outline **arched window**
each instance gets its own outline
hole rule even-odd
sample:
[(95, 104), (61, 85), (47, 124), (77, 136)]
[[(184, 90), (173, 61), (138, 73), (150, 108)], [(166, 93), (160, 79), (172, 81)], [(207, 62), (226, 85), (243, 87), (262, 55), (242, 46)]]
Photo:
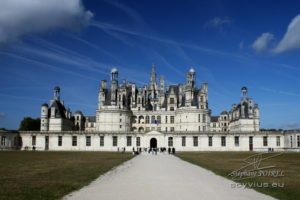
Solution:
[(151, 123), (154, 124), (155, 122), (155, 116), (151, 116)]
[(161, 124), (161, 116), (157, 116), (157, 124)]
[(138, 132), (144, 132), (144, 128), (142, 127), (141, 126), (138, 130)]
[(150, 122), (150, 118), (147, 114), (146, 119), (145, 121), (147, 121), (144, 123), (149, 124)]
[(144, 123), (144, 116), (139, 116), (138, 121), (138, 123)]

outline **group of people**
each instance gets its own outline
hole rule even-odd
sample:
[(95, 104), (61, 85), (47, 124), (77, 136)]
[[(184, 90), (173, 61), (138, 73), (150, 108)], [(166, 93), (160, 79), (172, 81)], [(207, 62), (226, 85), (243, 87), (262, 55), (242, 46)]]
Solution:
[[(135, 155), (137, 155), (141, 153), (142, 152), (148, 152), (149, 155), (151, 153), (157, 155), (157, 153), (166, 153), (164, 152), (168, 151), (168, 154), (175, 154), (175, 148), (173, 147), (169, 147), (167, 148), (163, 147), (157, 148), (151, 147), (147, 148), (145, 147), (143, 148), (139, 147), (135, 149), (133, 146), (132, 150), (132, 153)], [(126, 153), (124, 152), (126, 152), (126, 148), (124, 146), (122, 149), (118, 148), (118, 152)]]

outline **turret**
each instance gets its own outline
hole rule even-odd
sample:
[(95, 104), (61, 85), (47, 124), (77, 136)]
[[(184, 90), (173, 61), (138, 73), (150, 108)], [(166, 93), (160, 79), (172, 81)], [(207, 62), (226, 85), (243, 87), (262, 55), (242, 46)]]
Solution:
[(111, 71), (111, 104), (114, 105), (116, 104), (117, 96), (118, 80), (118, 70), (115, 68), (114, 67)]
[(242, 97), (245, 98), (247, 97), (247, 88), (246, 87), (242, 87), (241, 92), (242, 90)]
[(56, 86), (54, 89), (54, 100), (58, 100), (59, 102), (60, 98), (60, 87)]
[(48, 108), (48, 103), (47, 105), (46, 103), (42, 105), (41, 108), (41, 125), (40, 130), (43, 131), (48, 131), (49, 127), (49, 122), (48, 113), (49, 115)]
[(156, 77), (155, 66), (156, 65), (152, 64), (151, 79), (150, 77), (151, 81), (151, 83), (154, 83), (152, 84), (156, 83)]
[(186, 76), (187, 84), (193, 88), (196, 86), (196, 73), (194, 69), (192, 68), (187, 72)]

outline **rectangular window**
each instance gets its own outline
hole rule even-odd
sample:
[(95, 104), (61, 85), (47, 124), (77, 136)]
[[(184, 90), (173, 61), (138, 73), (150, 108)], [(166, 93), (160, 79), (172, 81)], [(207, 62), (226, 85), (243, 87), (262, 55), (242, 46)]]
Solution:
[(253, 137), (251, 135), (249, 138), (249, 145), (253, 145)]
[(168, 130), (167, 126), (166, 128), (165, 126), (165, 132), (169, 131)]
[(168, 123), (168, 116), (165, 116), (165, 123)]
[(58, 146), (62, 146), (62, 136), (58, 136)]
[(268, 146), (268, 137), (267, 136), (263, 136), (263, 146)]
[(182, 145), (183, 147), (186, 146), (186, 137), (184, 136), (182, 136)]
[(227, 137), (223, 136), (221, 138), (221, 146), (226, 146), (226, 138)]
[(126, 138), (127, 142), (127, 146), (131, 146), (132, 144), (132, 137), (131, 136), (127, 136)]
[(161, 116), (157, 116), (157, 124), (161, 124)]
[(104, 136), (100, 136), (100, 146), (104, 146)]
[(1, 139), (1, 144), (2, 146), (6, 146), (6, 136), (2, 136)]
[(174, 104), (174, 98), (170, 98), (170, 104)]
[(35, 146), (36, 144), (36, 136), (32, 136), (32, 145)]
[(211, 146), (209, 147), (213, 146), (213, 143), (212, 136), (209, 136), (208, 141), (208, 146)]
[(173, 125), (174, 121), (174, 116), (171, 116), (171, 119), (170, 121)]
[(297, 137), (297, 147), (300, 147), (300, 136), (298, 134)]
[(276, 136), (276, 145), (279, 146), (280, 146), (280, 136)]
[(117, 136), (113, 136), (113, 146), (117, 146), (118, 144), (118, 137)]
[(203, 126), (203, 131), (206, 131), (206, 126)]
[(290, 146), (292, 149), (293, 145), (293, 136), (290, 136)]
[(198, 114), (198, 122), (201, 122), (201, 114)]
[(170, 132), (174, 132), (174, 127), (170, 127)]
[(77, 136), (72, 136), (72, 146), (77, 146)]
[(174, 138), (170, 137), (168, 139), (168, 146), (171, 147), (173, 146), (173, 139)]
[(235, 136), (234, 139), (235, 137), (235, 146), (239, 146), (239, 136)]
[(174, 111), (174, 107), (170, 107), (170, 111)]
[(140, 147), (140, 137), (137, 137), (136, 140), (136, 146), (139, 147)]
[(195, 136), (193, 138), (193, 146), (196, 147), (198, 146), (198, 138), (199, 137)]
[(86, 136), (86, 146), (91, 146), (91, 136)]
[(206, 121), (206, 115), (204, 113), (202, 117), (202, 122), (205, 123)]

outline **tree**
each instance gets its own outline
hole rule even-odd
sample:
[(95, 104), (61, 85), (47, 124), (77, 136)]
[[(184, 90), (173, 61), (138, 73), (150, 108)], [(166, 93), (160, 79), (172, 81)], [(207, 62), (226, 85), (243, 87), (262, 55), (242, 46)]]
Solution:
[(32, 119), (34, 118), (29, 117), (25, 117), (20, 123), (20, 125), (19, 130), (22, 131), (39, 131), (40, 129), (40, 118)]

